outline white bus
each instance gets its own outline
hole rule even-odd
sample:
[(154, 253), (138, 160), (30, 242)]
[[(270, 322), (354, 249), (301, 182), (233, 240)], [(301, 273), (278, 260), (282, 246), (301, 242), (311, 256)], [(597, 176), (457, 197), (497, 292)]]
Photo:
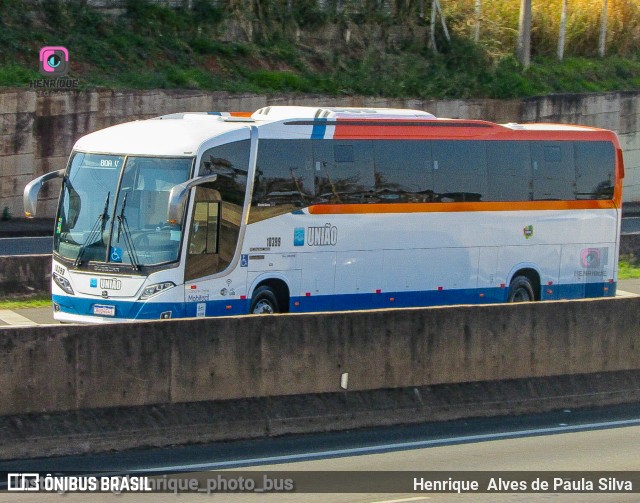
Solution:
[(67, 168), (32, 181), (25, 189), (25, 212), (34, 217), (39, 189), (48, 178), (63, 178), (54, 234), (52, 295), (56, 319), (69, 322), (98, 322), (283, 312), (301, 312), (615, 296), (623, 171), (621, 149), (614, 132), (579, 126), (536, 124), (496, 124), (484, 121), (440, 119), (423, 111), (386, 109), (350, 109), (272, 106), (250, 114), (184, 113), (118, 125), (87, 135), (75, 143)]

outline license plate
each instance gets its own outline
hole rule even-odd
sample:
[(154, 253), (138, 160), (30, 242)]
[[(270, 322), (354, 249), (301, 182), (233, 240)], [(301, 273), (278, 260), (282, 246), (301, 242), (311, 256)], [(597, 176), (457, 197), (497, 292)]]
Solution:
[(111, 317), (115, 316), (115, 306), (105, 305), (94, 305), (93, 308), (93, 314), (95, 315), (106, 316), (111, 316)]

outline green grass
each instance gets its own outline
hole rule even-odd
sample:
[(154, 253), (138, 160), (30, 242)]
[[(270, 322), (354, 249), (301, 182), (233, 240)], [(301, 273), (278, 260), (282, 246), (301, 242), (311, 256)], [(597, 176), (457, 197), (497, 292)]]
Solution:
[[(640, 53), (632, 51), (627, 59), (615, 56), (605, 58), (569, 57), (562, 63), (545, 54), (535, 56), (532, 66), (525, 71), (512, 57), (508, 48), (496, 52), (486, 44), (474, 44), (452, 16), (452, 42), (447, 44), (438, 33), (438, 55), (429, 48), (424, 37), (424, 23), (406, 11), (398, 20), (380, 11), (375, 15), (354, 14), (332, 15), (318, 11), (316, 1), (304, 0), (294, 3), (294, 11), (288, 15), (281, 10), (284, 3), (262, 2), (243, 10), (222, 9), (205, 0), (194, 0), (194, 10), (172, 8), (139, 0), (129, 0), (123, 15), (114, 18), (86, 6), (85, 2), (52, 0), (27, 6), (19, 0), (0, 0), (0, 48), (0, 86), (27, 88), (30, 80), (40, 77), (37, 68), (39, 48), (44, 45), (64, 45), (71, 51), (71, 77), (79, 79), (81, 88), (146, 89), (155, 88), (267, 93), (313, 93), (333, 95), (366, 95), (394, 97), (449, 98), (513, 98), (552, 93), (626, 90), (640, 88)], [(294, 25), (311, 31), (343, 30), (358, 23), (356, 41), (347, 44), (339, 37), (321, 42), (298, 41)], [(252, 27), (251, 41), (241, 35), (241, 26)], [(237, 37), (229, 42), (228, 25), (236, 26)], [(386, 30), (399, 30), (403, 36), (383, 36)]]
[(21, 298), (5, 299), (0, 300), (0, 309), (17, 309), (30, 308), (51, 307), (52, 304), (51, 295), (39, 295), (37, 296)]
[(619, 280), (640, 278), (640, 264), (636, 258), (631, 256), (620, 257), (619, 263), (618, 276)]

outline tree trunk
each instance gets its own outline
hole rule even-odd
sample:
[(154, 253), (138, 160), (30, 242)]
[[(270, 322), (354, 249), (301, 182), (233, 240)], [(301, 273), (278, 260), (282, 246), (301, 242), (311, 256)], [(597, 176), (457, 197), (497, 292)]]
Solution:
[(607, 21), (607, 0), (603, 0), (603, 7), (602, 11), (600, 32), (599, 43), (599, 56), (604, 58), (606, 50), (606, 43)]
[(434, 52), (437, 52), (437, 47), (435, 37), (436, 13), (436, 0), (432, 0), (431, 10), (430, 25), (430, 37), (431, 47)]
[(517, 49), (517, 55), (520, 62), (525, 68), (530, 65), (531, 49), (531, 30), (532, 8), (532, 0), (521, 0), (519, 23), (519, 31)]
[(475, 0), (475, 19), (474, 36), (474, 40), (477, 44), (479, 42), (480, 34), (480, 28), (482, 12), (482, 0)]
[(567, 13), (567, 0), (563, 0), (562, 5), (559, 33), (557, 52), (557, 57), (559, 61), (563, 60), (565, 44), (566, 21)]

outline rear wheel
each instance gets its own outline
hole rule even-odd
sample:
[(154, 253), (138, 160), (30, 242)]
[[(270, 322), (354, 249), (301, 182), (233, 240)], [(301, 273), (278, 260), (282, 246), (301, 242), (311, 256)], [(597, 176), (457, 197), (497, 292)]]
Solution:
[(280, 312), (276, 296), (272, 289), (266, 286), (261, 286), (255, 290), (252, 299), (250, 312), (253, 314), (271, 314)]
[(530, 302), (535, 300), (535, 296), (533, 287), (528, 277), (524, 276), (517, 276), (511, 281), (509, 289), (508, 302)]

